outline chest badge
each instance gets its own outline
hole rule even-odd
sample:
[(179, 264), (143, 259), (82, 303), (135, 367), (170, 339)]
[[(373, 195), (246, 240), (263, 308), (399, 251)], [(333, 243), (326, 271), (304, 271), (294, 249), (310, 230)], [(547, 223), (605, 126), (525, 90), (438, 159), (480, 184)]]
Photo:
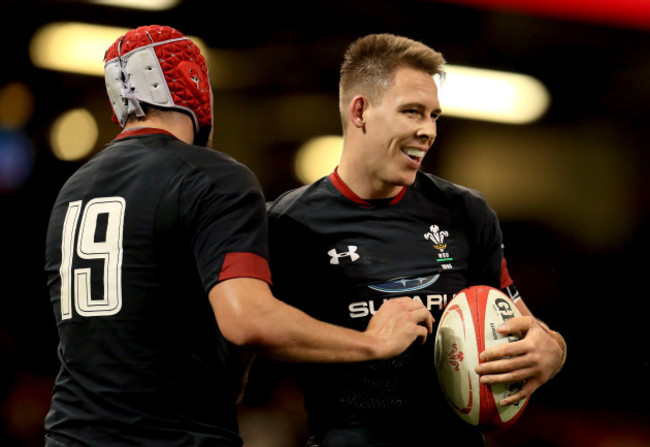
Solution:
[(453, 267), (448, 263), (454, 259), (448, 253), (446, 240), (445, 239), (449, 237), (449, 232), (442, 230), (436, 225), (431, 225), (428, 232), (424, 234), (424, 238), (431, 241), (435, 249), (438, 250), (436, 262), (442, 263), (442, 269), (449, 269)]

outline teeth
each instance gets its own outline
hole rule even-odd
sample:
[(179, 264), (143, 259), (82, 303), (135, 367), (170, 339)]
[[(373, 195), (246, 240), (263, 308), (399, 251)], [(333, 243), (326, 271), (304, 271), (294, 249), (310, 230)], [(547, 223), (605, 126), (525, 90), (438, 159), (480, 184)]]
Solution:
[(425, 151), (420, 150), (413, 148), (407, 148), (402, 151), (406, 154), (417, 158), (423, 158), (426, 153)]

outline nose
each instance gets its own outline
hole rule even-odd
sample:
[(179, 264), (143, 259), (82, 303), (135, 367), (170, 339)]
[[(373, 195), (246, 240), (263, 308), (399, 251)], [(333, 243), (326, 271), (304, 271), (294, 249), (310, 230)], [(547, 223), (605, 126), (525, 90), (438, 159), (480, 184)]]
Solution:
[(427, 143), (427, 146), (431, 146), (436, 138), (437, 132), (436, 120), (426, 120), (423, 124), (419, 129), (417, 135), (418, 139), (423, 143)]

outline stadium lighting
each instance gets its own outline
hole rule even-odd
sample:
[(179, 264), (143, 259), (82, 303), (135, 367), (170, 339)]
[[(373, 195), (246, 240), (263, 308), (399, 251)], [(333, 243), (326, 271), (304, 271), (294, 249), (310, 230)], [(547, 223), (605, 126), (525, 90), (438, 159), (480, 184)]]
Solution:
[(57, 158), (64, 161), (72, 161), (79, 160), (90, 155), (97, 143), (98, 135), (98, 127), (96, 121), (90, 112), (82, 108), (68, 111), (58, 117), (52, 127), (50, 138), (50, 142), (52, 151)]
[[(514, 124), (523, 124), (532, 122), (540, 118), (548, 108), (551, 99), (546, 88), (539, 80), (523, 74), (450, 65), (445, 68), (447, 75), (443, 80), (439, 81), (439, 96), (444, 116), (449, 116)], [(40, 68), (97, 76), (103, 76), (103, 54), (117, 37), (127, 32), (126, 28), (102, 26), (84, 23), (66, 22), (59, 22), (46, 25), (36, 31), (30, 43), (30, 56), (34, 65)], [(206, 58), (209, 54), (208, 49), (200, 39), (190, 37), (201, 49)]]
[(170, 9), (176, 6), (180, 3), (180, 0), (88, 0), (89, 3), (94, 4), (124, 8), (145, 10), (152, 11), (158, 11)]
[(447, 65), (445, 69), (446, 75), (443, 80), (437, 80), (439, 89), (439, 98), (443, 112), (443, 116), (449, 116), (514, 124), (523, 124), (532, 122), (540, 118), (548, 108), (550, 101), (550, 96), (545, 86), (536, 78), (523, 74), (451, 65)]
[[(128, 32), (130, 28), (112, 27), (73, 22), (58, 22), (45, 25), (37, 30), (30, 42), (30, 57), (34, 65), (39, 68), (89, 75), (104, 76), (104, 64), (103, 57), (106, 51), (115, 41), (118, 37)], [(194, 37), (187, 36), (200, 48), (206, 59), (208, 58), (205, 44), (201, 40)]]
[(324, 176), (329, 175), (337, 165), (340, 159), (343, 145), (343, 137), (334, 135), (327, 135), (314, 138), (308, 141), (299, 148), (294, 159), (294, 171), (299, 180), (304, 184), (308, 184), (313, 182)]
[[(445, 67), (446, 75), (442, 81), (436, 77), (439, 89), (439, 97), (444, 117), (448, 116), (512, 124), (523, 124), (532, 122), (540, 118), (547, 109), (550, 102), (549, 93), (543, 84), (531, 76), (515, 73), (449, 65)], [(309, 184), (330, 173), (339, 162), (343, 143), (341, 136), (324, 136), (310, 140), (298, 149), (294, 162), (294, 170), (299, 180), (304, 184)]]
[(108, 47), (121, 35), (127, 32), (127, 28), (109, 27), (82, 23), (64, 22), (48, 24), (37, 30), (30, 43), (30, 55), (32, 62), (36, 67), (60, 71), (102, 76), (104, 67), (103, 56)]

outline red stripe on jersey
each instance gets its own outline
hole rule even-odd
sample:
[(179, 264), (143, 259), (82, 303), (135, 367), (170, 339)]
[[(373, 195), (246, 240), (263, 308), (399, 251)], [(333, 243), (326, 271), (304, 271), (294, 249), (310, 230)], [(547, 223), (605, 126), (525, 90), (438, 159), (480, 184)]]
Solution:
[(502, 267), (500, 288), (503, 289), (512, 285), (513, 281), (509, 274), (505, 257), (503, 259), (502, 257), (501, 269)]
[(405, 187), (403, 187), (399, 194), (394, 197), (390, 202), (391, 205), (395, 204), (400, 201), (405, 194), (407, 190), (407, 188)]
[[(371, 204), (365, 200), (360, 197), (349, 188), (343, 181), (338, 174), (336, 167), (334, 171), (329, 178), (333, 185), (347, 198), (358, 204), (365, 206), (371, 206)], [(399, 194), (392, 199), (389, 203), (392, 205), (397, 203), (405, 195), (406, 191), (406, 187), (403, 187)]]
[(370, 206), (370, 203), (362, 199), (347, 186), (340, 177), (337, 172), (337, 167), (329, 178), (333, 185), (347, 198), (358, 204), (366, 206)]
[(219, 281), (235, 278), (243, 277), (256, 278), (271, 284), (271, 272), (267, 260), (260, 256), (252, 253), (242, 252), (235, 252), (226, 254), (219, 277)]

